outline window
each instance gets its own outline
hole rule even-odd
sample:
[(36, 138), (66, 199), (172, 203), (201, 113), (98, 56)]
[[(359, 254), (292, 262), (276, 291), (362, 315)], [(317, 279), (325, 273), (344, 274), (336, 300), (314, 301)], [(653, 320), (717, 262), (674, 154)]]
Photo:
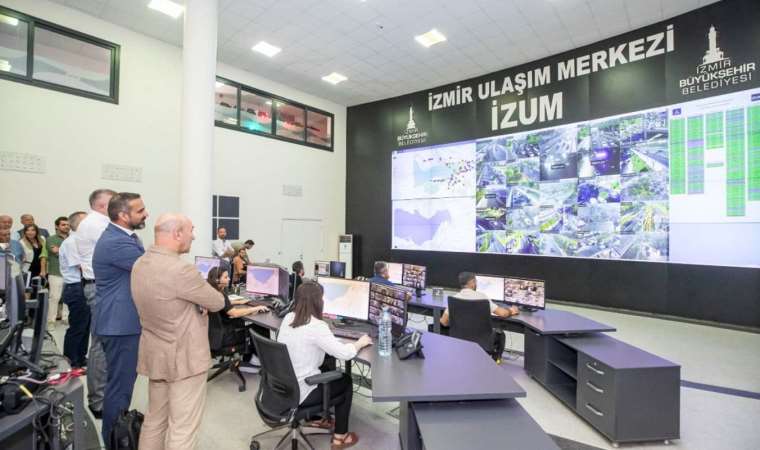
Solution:
[(28, 23), (21, 19), (7, 15), (2, 14), (0, 10), (0, 72), (25, 76), (27, 72)]
[(215, 121), (231, 125), (237, 125), (238, 123), (237, 113), (238, 109), (238, 89), (236, 86), (217, 81), (216, 83), (215, 96)]
[(288, 103), (277, 101), (277, 115), (276, 134), (281, 137), (295, 140), (304, 141), (305, 119), (305, 110), (301, 107), (296, 106)]
[(321, 146), (328, 147), (332, 146), (332, 116), (309, 110), (307, 112), (307, 142)]
[(50, 23), (0, 6), (0, 77), (41, 87), (114, 103), (118, 103), (119, 46), (115, 44)]
[(333, 137), (334, 117), (331, 113), (307, 106), (221, 77), (217, 77), (215, 103), (215, 125), (221, 127), (294, 143), (329, 151), (333, 151)]
[(272, 99), (259, 95), (255, 93), (241, 90), (241, 126), (246, 129), (259, 132), (271, 134), (272, 126)]
[(214, 195), (212, 199), (212, 240), (217, 238), (216, 234), (219, 227), (224, 227), (227, 232), (227, 240), (239, 240), (239, 197), (232, 197), (228, 196)]

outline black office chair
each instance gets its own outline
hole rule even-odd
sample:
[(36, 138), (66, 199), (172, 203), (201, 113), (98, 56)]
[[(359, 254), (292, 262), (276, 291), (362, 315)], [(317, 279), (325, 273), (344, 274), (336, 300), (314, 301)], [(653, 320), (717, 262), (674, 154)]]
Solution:
[(216, 371), (206, 379), (208, 383), (223, 373), (229, 371), (233, 373), (238, 377), (240, 382), (238, 389), (240, 393), (246, 391), (246, 381), (239, 368), (243, 360), (243, 355), (249, 352), (249, 339), (243, 340), (243, 345), (235, 344), (229, 344), (229, 338), (225, 339), (230, 333), (235, 332), (223, 323), (221, 315), (225, 313), (221, 312), (209, 312), (209, 341), (211, 354), (212, 358), (218, 359), (217, 363), (211, 368)]
[(500, 361), (503, 346), (498, 344), (498, 334), (502, 331), (493, 329), (491, 322), (490, 302), (486, 300), (467, 300), (449, 296), (448, 300), (449, 322), (449, 336), (477, 343), (496, 361)]
[(286, 345), (253, 333), (253, 339), (261, 364), (259, 388), (255, 398), (255, 406), (261, 418), (271, 429), (251, 437), (250, 450), (260, 450), (260, 444), (257, 439), (265, 435), (287, 427), (291, 430), (283, 436), (273, 449), (278, 450), (290, 436), (291, 449), (298, 450), (299, 442), (309, 449), (314, 450), (306, 435), (332, 435), (332, 429), (314, 433), (302, 433), (303, 422), (320, 417), (328, 420), (330, 407), (344, 400), (342, 395), (331, 400), (330, 395), (329, 382), (342, 378), (342, 373), (338, 371), (325, 372), (306, 378), (306, 383), (310, 385), (323, 385), (323, 398), (322, 405), (300, 407), (300, 391), (298, 381), (294, 371)]

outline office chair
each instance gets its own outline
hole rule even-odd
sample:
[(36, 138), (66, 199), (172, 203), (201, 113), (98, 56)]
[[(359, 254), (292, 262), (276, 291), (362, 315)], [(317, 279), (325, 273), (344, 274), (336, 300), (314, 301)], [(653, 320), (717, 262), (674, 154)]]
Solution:
[(291, 449), (297, 450), (300, 443), (310, 450), (315, 449), (308, 440), (306, 435), (332, 435), (332, 429), (314, 433), (303, 433), (304, 422), (318, 416), (324, 419), (329, 418), (329, 408), (344, 399), (340, 397), (331, 400), (329, 382), (342, 378), (342, 373), (338, 371), (325, 372), (309, 377), (305, 380), (308, 385), (323, 385), (323, 400), (321, 405), (301, 407), (299, 384), (292, 365), (286, 345), (253, 333), (253, 339), (261, 364), (259, 388), (255, 398), (255, 406), (261, 418), (271, 429), (251, 437), (250, 450), (260, 450), (260, 444), (257, 439), (265, 435), (287, 427), (289, 431), (280, 440), (273, 449), (278, 450), (290, 437)]
[(209, 312), (209, 340), (211, 355), (214, 359), (219, 358), (218, 362), (211, 368), (216, 370), (207, 380), (208, 383), (226, 371), (234, 373), (240, 380), (238, 390), (243, 393), (246, 389), (246, 380), (240, 371), (239, 367), (243, 360), (243, 355), (248, 353), (249, 347), (246, 339), (243, 345), (234, 344), (230, 345), (225, 343), (225, 336), (235, 331), (224, 325), (221, 315), (223, 312)]
[(493, 329), (491, 322), (490, 302), (486, 300), (467, 300), (449, 296), (448, 300), (449, 320), (449, 336), (477, 343), (497, 362), (501, 360), (501, 350), (497, 344), (497, 334), (502, 331)]

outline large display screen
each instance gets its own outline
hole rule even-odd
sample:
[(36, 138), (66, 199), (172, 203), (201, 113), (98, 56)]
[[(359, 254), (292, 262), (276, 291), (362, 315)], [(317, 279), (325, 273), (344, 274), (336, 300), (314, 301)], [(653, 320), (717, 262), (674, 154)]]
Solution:
[(598, 258), (760, 267), (760, 90), (754, 89), (686, 103), (540, 130), (438, 146), (395, 151), (392, 156), (392, 249), (490, 253)]

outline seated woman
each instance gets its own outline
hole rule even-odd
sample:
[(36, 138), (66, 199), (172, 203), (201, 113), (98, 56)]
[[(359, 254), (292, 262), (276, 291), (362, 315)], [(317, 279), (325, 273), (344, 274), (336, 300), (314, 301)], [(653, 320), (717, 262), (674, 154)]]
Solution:
[[(343, 343), (334, 336), (326, 322), (322, 321), (323, 301), (323, 289), (317, 282), (304, 280), (303, 284), (297, 288), (295, 296), (295, 310), (285, 316), (279, 330), (277, 340), (287, 346), (295, 374), (299, 382), (300, 404), (304, 406), (322, 405), (323, 387), (306, 385), (305, 378), (319, 373), (326, 353), (342, 360), (349, 360), (355, 357), (358, 351), (373, 342), (366, 334), (354, 343)], [(333, 450), (347, 448), (356, 444), (359, 439), (358, 435), (347, 431), (352, 400), (352, 380), (347, 373), (340, 379), (330, 382), (330, 392), (332, 399), (343, 395), (343, 401), (335, 405), (335, 425), (331, 448)]]
[(225, 307), (219, 312), (223, 324), (228, 331), (225, 334), (223, 345), (228, 346), (238, 345), (241, 346), (248, 343), (248, 352), (243, 355), (246, 362), (250, 361), (254, 353), (254, 348), (250, 339), (248, 328), (252, 329), (263, 336), (268, 337), (270, 332), (266, 329), (252, 324), (248, 325), (240, 318), (248, 315), (260, 313), (269, 311), (266, 306), (238, 306), (245, 304), (248, 300), (244, 299), (234, 300), (230, 300), (226, 292), (226, 288), (229, 283), (229, 276), (226, 268), (214, 267), (209, 272), (207, 278), (208, 283), (224, 295)]

